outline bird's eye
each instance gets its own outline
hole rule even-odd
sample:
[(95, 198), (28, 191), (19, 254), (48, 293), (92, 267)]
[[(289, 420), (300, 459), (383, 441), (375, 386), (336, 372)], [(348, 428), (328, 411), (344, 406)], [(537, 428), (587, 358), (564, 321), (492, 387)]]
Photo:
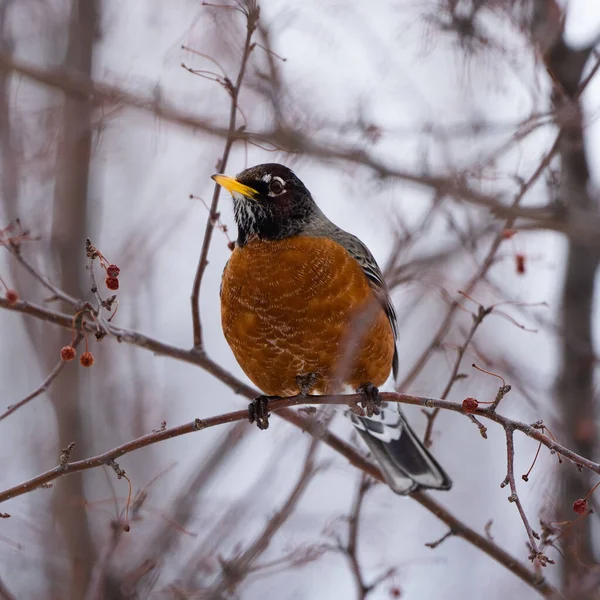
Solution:
[(269, 191), (274, 195), (278, 195), (282, 193), (285, 189), (285, 187), (282, 181), (278, 178), (273, 178), (269, 184)]

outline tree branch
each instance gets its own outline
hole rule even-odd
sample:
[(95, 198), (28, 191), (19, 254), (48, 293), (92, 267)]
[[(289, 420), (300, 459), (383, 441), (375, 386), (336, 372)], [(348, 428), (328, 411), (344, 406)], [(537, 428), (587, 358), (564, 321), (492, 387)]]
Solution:
[[(231, 98), (231, 102), (228, 131), (222, 155), (217, 167), (220, 172), (225, 170), (233, 143), (237, 139), (236, 132), (236, 126), (238, 107), (238, 100), (249, 57), (253, 47), (252, 38), (257, 26), (259, 17), (259, 7), (251, 1), (245, 9), (247, 33), (243, 49), (240, 68), (234, 85), (226, 78), (226, 86)], [(199, 295), (203, 276), (208, 263), (208, 254), (217, 217), (217, 209), (221, 187), (215, 183), (204, 235), (202, 248), (193, 283), (191, 298), (194, 348), (198, 351), (202, 350), (202, 329), (200, 316)]]
[[(14, 404), (8, 406), (6, 410), (0, 415), (0, 422), (29, 402), (48, 390), (51, 384), (60, 373), (67, 363), (61, 359), (52, 370), (46, 378), (37, 388), (24, 398)], [(81, 335), (77, 335), (72, 344), (72, 348), (76, 348), (79, 343), (83, 339)]]
[[(252, 132), (238, 129), (233, 135), (234, 140), (244, 140), (269, 143), (290, 153), (301, 153), (324, 160), (339, 161), (367, 167), (382, 179), (397, 179), (462, 199), (476, 206), (490, 209), (496, 217), (507, 219), (523, 218), (528, 222), (520, 228), (527, 229), (550, 229), (578, 238), (580, 242), (596, 248), (600, 245), (597, 234), (600, 229), (600, 216), (593, 211), (570, 207), (567, 220), (562, 209), (554, 205), (531, 207), (510, 206), (501, 203), (498, 197), (486, 194), (469, 185), (460, 174), (432, 175), (422, 174), (391, 166), (372, 156), (364, 150), (354, 147), (350, 148), (316, 140), (300, 131), (279, 128), (262, 132)], [(227, 140), (231, 135), (228, 128), (215, 126), (212, 120), (184, 113), (152, 98), (145, 98), (111, 85), (96, 82), (80, 74), (57, 70), (45, 70), (15, 60), (10, 56), (0, 53), (0, 70), (14, 72), (87, 100), (95, 104), (124, 105), (145, 111), (166, 121), (194, 131), (198, 131)]]

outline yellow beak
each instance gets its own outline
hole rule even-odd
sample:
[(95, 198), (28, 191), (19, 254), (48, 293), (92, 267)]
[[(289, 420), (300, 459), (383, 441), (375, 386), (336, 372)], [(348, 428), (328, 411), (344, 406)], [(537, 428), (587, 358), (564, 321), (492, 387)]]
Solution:
[(234, 178), (220, 174), (214, 174), (211, 178), (218, 184), (231, 193), (237, 192), (248, 198), (254, 198), (259, 194), (256, 190), (239, 182)]

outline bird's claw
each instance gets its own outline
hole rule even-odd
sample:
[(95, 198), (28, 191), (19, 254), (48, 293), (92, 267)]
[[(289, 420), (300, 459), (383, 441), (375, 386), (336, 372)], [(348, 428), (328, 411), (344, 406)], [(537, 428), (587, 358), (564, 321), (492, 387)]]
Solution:
[(362, 394), (363, 397), (360, 402), (361, 407), (365, 410), (367, 417), (371, 417), (374, 415), (379, 415), (382, 402), (379, 392), (379, 389), (371, 383), (367, 383), (357, 389), (357, 392)]
[(304, 396), (308, 396), (315, 386), (319, 379), (319, 373), (307, 373), (307, 374), (296, 375), (296, 382), (299, 391), (299, 395)]
[(269, 400), (277, 398), (272, 396), (261, 395), (255, 398), (248, 406), (248, 416), (250, 424), (256, 422), (259, 429), (264, 430), (269, 427), (269, 419), (268, 404)]

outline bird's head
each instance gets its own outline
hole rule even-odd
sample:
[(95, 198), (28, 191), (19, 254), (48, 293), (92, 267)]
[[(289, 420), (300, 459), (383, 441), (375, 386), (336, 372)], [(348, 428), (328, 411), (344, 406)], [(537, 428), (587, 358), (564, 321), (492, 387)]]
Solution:
[(219, 174), (211, 176), (213, 180), (232, 194), (234, 203), (234, 214), (238, 230), (238, 245), (242, 246), (254, 238), (265, 240), (276, 240), (301, 234), (322, 214), (316, 205), (309, 191), (290, 169), (280, 164), (270, 163), (256, 166), (243, 171), (234, 178)]

